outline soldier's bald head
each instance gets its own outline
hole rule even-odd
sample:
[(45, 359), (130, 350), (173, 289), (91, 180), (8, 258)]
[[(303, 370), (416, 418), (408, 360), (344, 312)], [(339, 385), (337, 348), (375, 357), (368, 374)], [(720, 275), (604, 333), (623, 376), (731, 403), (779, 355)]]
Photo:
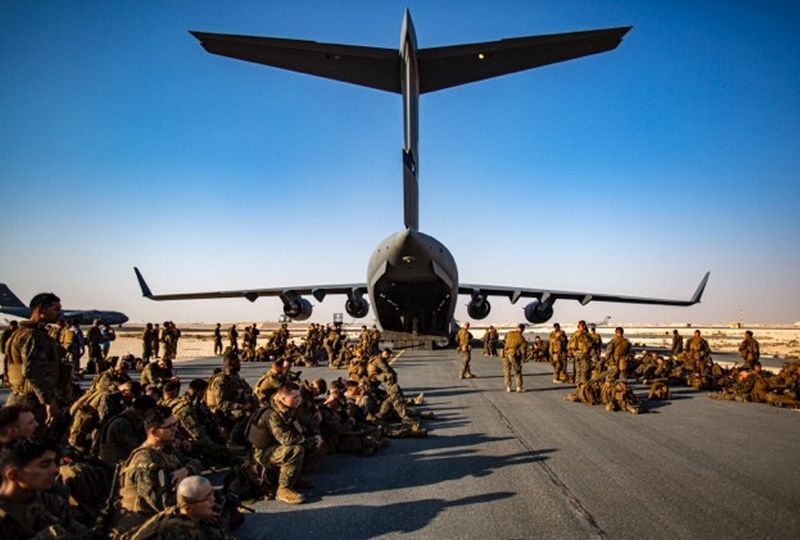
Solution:
[(213, 488), (209, 480), (202, 476), (197, 475), (184, 478), (179, 484), (177, 488), (177, 500), (179, 506), (199, 500), (208, 495)]

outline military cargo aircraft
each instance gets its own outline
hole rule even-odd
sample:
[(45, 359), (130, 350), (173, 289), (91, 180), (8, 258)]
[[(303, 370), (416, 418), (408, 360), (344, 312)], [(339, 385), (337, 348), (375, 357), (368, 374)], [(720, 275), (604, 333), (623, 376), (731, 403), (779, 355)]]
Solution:
[(402, 156), (405, 229), (388, 237), (377, 246), (368, 263), (365, 283), (295, 286), (194, 293), (153, 294), (139, 271), (135, 270), (143, 295), (152, 300), (170, 300), (244, 297), (252, 302), (261, 296), (277, 296), (282, 300), (284, 313), (294, 320), (305, 320), (313, 313), (309, 295), (321, 303), (327, 295), (345, 295), (345, 309), (350, 316), (360, 318), (368, 314), (371, 302), (383, 331), (446, 337), (450, 333), (458, 295), (468, 295), (467, 313), (473, 319), (484, 319), (490, 312), (489, 296), (507, 297), (513, 305), (521, 298), (531, 298), (523, 310), (525, 319), (531, 323), (544, 323), (553, 316), (553, 304), (560, 299), (578, 300), (583, 306), (591, 301), (683, 306), (699, 303), (709, 276), (707, 272), (690, 300), (677, 300), (532, 288), (460, 283), (455, 260), (444, 244), (418, 230), (418, 101), (421, 94), (615, 49), (631, 27), (624, 27), (507, 39), (499, 41), (419, 49), (409, 10), (405, 10), (399, 50), (288, 39), (199, 32), (190, 32), (208, 52), (247, 61), (305, 73), (400, 94), (403, 102), (404, 140)]
[[(102, 323), (112, 325), (121, 325), (129, 320), (125, 314), (117, 311), (91, 310), (62, 309), (62, 318), (69, 320), (78, 319), (80, 325), (92, 325), (94, 320), (100, 320)], [(26, 319), (30, 318), (31, 312), (30, 308), (23, 303), (9, 288), (6, 284), (0, 284), (0, 313), (3, 313)]]

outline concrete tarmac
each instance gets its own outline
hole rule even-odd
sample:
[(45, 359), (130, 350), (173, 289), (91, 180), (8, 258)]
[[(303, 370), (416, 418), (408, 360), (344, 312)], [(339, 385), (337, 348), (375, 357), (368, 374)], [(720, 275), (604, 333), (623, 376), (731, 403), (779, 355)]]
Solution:
[[(328, 456), (309, 477), (316, 485), (305, 505), (291, 506), (274, 501), (259, 501), (236, 535), (242, 539), (347, 538), (467, 538), (486, 539), (573, 538), (796, 538), (800, 525), (800, 469), (796, 464), (800, 438), (800, 413), (759, 404), (718, 401), (687, 388), (674, 388), (671, 402), (647, 402), (645, 387), (635, 387), (646, 412), (636, 416), (565, 401), (571, 386), (553, 384), (549, 364), (524, 364), (526, 393), (505, 393), (500, 360), (473, 352), (472, 368), (477, 379), (459, 380), (460, 359), (454, 351), (405, 351), (394, 364), (407, 397), (425, 392), (425, 409), (435, 413), (435, 419), (423, 422), (431, 430), (428, 438), (395, 440), (374, 457)], [(176, 363), (182, 381), (209, 376), (212, 367), (221, 365), (218, 357)], [(332, 378), (346, 373), (322, 367), (303, 369), (303, 378)], [(253, 384), (268, 365), (245, 363), (241, 374)]]
[[(259, 514), (250, 515), (237, 535), (242, 538), (307, 538), (312, 536), (354, 538), (489, 538), (506, 539), (555, 538), (794, 538), (800, 528), (800, 471), (795, 463), (800, 440), (800, 414), (763, 405), (710, 400), (707, 393), (678, 388), (670, 402), (642, 402), (648, 412), (635, 416), (563, 400), (570, 387), (552, 384), (550, 365), (529, 363), (524, 366), (526, 393), (504, 392), (500, 359), (473, 354), (474, 380), (458, 380), (460, 360), (454, 351), (408, 352), (394, 364), (407, 397), (425, 391), (426, 409), (435, 412), (436, 418), (425, 423), (432, 431), (427, 439), (396, 440), (374, 457), (330, 456), (310, 478), (317, 484), (308, 503), (293, 507), (270, 500), (256, 504)], [(327, 368), (313, 368), (303, 376), (331, 375)]]

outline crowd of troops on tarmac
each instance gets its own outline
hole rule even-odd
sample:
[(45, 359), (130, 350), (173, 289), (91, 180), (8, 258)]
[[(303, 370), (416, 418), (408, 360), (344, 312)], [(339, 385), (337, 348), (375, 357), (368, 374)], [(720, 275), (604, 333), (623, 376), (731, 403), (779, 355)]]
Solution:
[[(249, 509), (241, 501), (271, 499), (288, 504), (302, 504), (313, 485), (306, 477), (327, 454), (339, 453), (370, 457), (388, 444), (390, 438), (427, 436), (419, 420), (432, 414), (415, 408), (423, 403), (423, 395), (406, 399), (392, 364), (393, 351), (380, 348), (381, 335), (377, 328), (363, 327), (358, 342), (350, 343), (339, 325), (311, 324), (304, 339), (296, 346), (284, 324), (259, 348), (256, 324), (239, 332), (233, 326), (224, 334), (219, 324), (214, 334), (214, 351), (222, 356), (221, 364), (208, 379), (182, 380), (175, 364), (180, 332), (173, 323), (147, 324), (142, 334), (142, 357), (116, 357), (94, 351), (96, 322), (85, 338), (92, 369), (81, 369), (82, 350), (73, 347), (79, 330), (60, 322), (60, 299), (52, 293), (42, 293), (31, 299), (31, 319), (9, 326), (2, 335), (3, 377), (11, 392), (0, 412), (0, 538), (127, 538), (134, 539), (159, 538), (228, 539)], [(304, 380), (294, 366), (325, 364), (348, 373), (332, 380)], [(242, 361), (265, 361), (265, 372), (253, 387), (239, 375)], [(90, 387), (84, 391), (78, 381), (94, 372)]]
[[(713, 361), (709, 344), (698, 329), (686, 340), (674, 329), (669, 354), (663, 355), (645, 349), (636, 354), (622, 327), (615, 328), (614, 337), (605, 345), (595, 326), (579, 320), (576, 330), (569, 336), (556, 322), (546, 341), (537, 335), (529, 342), (524, 336), (525, 324), (507, 333), (501, 351), (505, 390), (523, 392), (522, 364), (529, 361), (551, 363), (553, 384), (574, 383), (575, 389), (566, 396), (568, 400), (593, 405), (604, 405), (608, 411), (623, 411), (637, 415), (642, 409), (639, 399), (631, 387), (632, 380), (649, 386), (647, 400), (670, 400), (672, 386), (687, 386), (699, 391), (708, 391), (711, 399), (756, 402), (800, 410), (800, 362), (787, 362), (777, 374), (764, 370), (760, 361), (760, 345), (748, 329), (738, 349), (742, 362), (727, 368)], [(465, 323), (456, 336), (456, 345), (462, 358), (462, 378), (473, 376), (469, 370), (472, 335), (469, 331), (469, 323)], [(497, 356), (499, 336), (495, 326), (489, 326), (483, 337), (483, 356)]]

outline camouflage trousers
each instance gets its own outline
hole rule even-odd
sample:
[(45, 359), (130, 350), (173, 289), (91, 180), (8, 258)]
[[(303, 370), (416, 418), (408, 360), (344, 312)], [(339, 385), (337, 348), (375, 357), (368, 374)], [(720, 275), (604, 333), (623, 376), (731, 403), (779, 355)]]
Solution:
[(466, 351), (459, 351), (459, 354), (462, 360), (462, 365), (460, 375), (461, 378), (465, 378), (467, 375), (471, 374), (470, 368), (471, 356), (471, 349), (467, 349)]
[(299, 478), (302, 472), (305, 453), (305, 449), (303, 445), (282, 445), (280, 446), (275, 446), (264, 449), (256, 449), (254, 453), (255, 460), (264, 468), (277, 467), (280, 469), (278, 482), (280, 487), (286, 487), (293, 488), (295, 483)]
[(504, 383), (507, 389), (511, 387), (511, 374), (512, 368), (514, 373), (514, 380), (517, 388), (523, 388), (522, 367), (522, 359), (520, 353), (513, 353), (510, 351), (504, 351), (502, 361), (503, 367)]
[(585, 354), (580, 355), (575, 355), (575, 384), (588, 382), (590, 375), (590, 363), (589, 356)]
[(562, 382), (567, 380), (566, 367), (566, 363), (563, 354), (559, 353), (551, 354), (551, 364), (553, 368), (553, 380), (556, 381), (562, 381)]

